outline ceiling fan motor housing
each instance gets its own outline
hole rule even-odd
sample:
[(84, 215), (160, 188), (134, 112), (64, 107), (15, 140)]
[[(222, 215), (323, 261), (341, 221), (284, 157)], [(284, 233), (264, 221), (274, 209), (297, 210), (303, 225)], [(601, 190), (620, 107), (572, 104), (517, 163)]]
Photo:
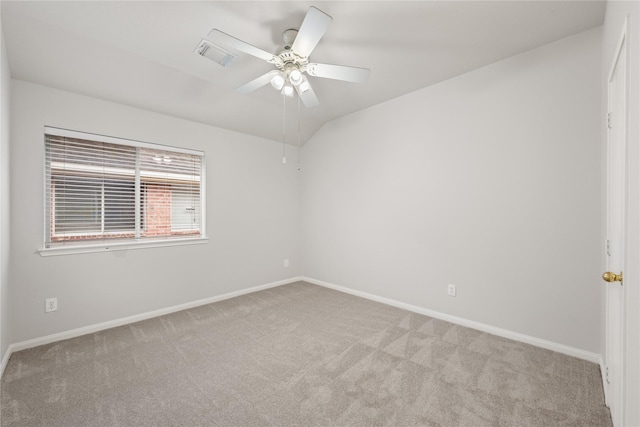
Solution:
[(275, 56), (274, 61), (274, 65), (279, 69), (286, 72), (291, 72), (294, 68), (302, 72), (306, 71), (308, 64), (307, 58), (303, 58), (299, 56), (289, 49), (288, 51), (284, 51)]
[(284, 46), (276, 52), (273, 63), (277, 68), (286, 73), (287, 77), (293, 70), (297, 70), (301, 73), (307, 70), (308, 60), (298, 55), (290, 49), (293, 44), (298, 33), (298, 30), (294, 29), (287, 29), (282, 35)]

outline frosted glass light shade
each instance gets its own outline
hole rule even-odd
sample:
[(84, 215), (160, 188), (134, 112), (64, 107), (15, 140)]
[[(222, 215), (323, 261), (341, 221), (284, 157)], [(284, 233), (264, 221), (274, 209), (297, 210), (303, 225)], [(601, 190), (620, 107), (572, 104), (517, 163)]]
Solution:
[(302, 78), (303, 78), (302, 74), (299, 70), (295, 69), (289, 73), (289, 79), (292, 84), (297, 86), (298, 85), (302, 82)]
[(271, 81), (271, 85), (277, 90), (281, 90), (283, 88), (285, 81), (284, 77), (280, 74), (277, 74), (272, 77)]
[(294, 90), (292, 85), (287, 84), (283, 86), (282, 93), (287, 96), (293, 96)]

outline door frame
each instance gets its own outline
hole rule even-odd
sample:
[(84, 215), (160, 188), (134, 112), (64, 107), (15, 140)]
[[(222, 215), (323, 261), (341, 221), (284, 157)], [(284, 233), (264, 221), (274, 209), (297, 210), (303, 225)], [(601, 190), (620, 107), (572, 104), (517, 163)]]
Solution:
[[(624, 186), (621, 204), (621, 226), (623, 231), (620, 244), (622, 255), (621, 270), (626, 273), (628, 264), (628, 227), (627, 218), (629, 183), (628, 179), (629, 173), (628, 145), (629, 131), (628, 127), (629, 101), (628, 93), (629, 87), (629, 45), (628, 41), (629, 17), (626, 17), (623, 26), (613, 57), (607, 78), (606, 121), (607, 164), (606, 183), (607, 200), (606, 207), (607, 240), (605, 256), (607, 268), (609, 269), (609, 227), (611, 215), (609, 199), (610, 195), (610, 183), (611, 151), (610, 147), (611, 133), (609, 127), (610, 119), (614, 122), (613, 126), (621, 122), (622, 140), (622, 158), (618, 167), (623, 169), (621, 180)], [(610, 408), (614, 425), (625, 425), (625, 400), (626, 356), (625, 352), (626, 346), (626, 286), (614, 284), (605, 284), (605, 343), (605, 362), (602, 374), (605, 397), (605, 401)], [(611, 117), (612, 107), (612, 94), (611, 81), (622, 57), (624, 61), (623, 100), (624, 109), (621, 117)], [(610, 299), (615, 291), (620, 292), (620, 311), (616, 323), (620, 329), (619, 334), (620, 343), (617, 349), (611, 348), (611, 338), (609, 331), (611, 317), (609, 311)], [(611, 355), (616, 359), (613, 363), (619, 366), (619, 371), (613, 383), (609, 383), (609, 368), (612, 364)], [(612, 289), (612, 286), (620, 286), (620, 289)]]

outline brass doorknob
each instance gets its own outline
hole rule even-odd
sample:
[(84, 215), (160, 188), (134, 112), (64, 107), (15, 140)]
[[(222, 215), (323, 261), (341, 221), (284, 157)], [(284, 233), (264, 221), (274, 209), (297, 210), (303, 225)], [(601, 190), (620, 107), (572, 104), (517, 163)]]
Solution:
[(618, 281), (622, 283), (623, 277), (622, 272), (618, 274), (611, 272), (604, 272), (602, 276), (603, 280), (607, 282), (616, 282)]

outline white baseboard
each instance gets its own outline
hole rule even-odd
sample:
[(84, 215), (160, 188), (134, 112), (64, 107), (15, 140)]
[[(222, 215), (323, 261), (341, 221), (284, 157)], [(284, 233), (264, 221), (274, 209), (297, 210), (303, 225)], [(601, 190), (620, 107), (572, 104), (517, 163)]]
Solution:
[(301, 277), (303, 281), (360, 297), (413, 312), (442, 320), (517, 341), (522, 342), (538, 347), (554, 351), (588, 361), (597, 364), (601, 363), (601, 356), (598, 354), (523, 334), (470, 320), (398, 301), (368, 293), (325, 282), (307, 277)]
[(50, 335), (11, 344), (3, 361), (2, 368), (0, 375), (4, 372), (4, 368), (11, 354), (11, 353), (39, 346), (92, 333), (164, 315), (200, 306), (228, 299), (247, 294), (283, 285), (295, 282), (301, 280), (300, 276), (257, 286), (220, 295), (165, 308), (101, 323), (87, 326)]
[(14, 350), (10, 344), (7, 350), (3, 356), (2, 359), (0, 366), (0, 378), (2, 378), (2, 376), (7, 365), (10, 357)]
[(504, 329), (416, 306), (387, 298), (306, 277), (295, 277), (257, 286), (195, 301), (140, 314), (88, 326), (11, 344), (2, 359), (0, 367), (0, 378), (3, 374), (12, 353), (30, 348), (80, 336), (180, 311), (283, 285), (302, 280), (306, 282), (385, 304), (481, 331), (522, 342), (582, 359), (600, 365), (603, 378), (603, 386), (605, 379), (605, 370), (602, 358), (599, 354), (594, 353)]
[(604, 362), (604, 361), (601, 355), (599, 355), (599, 358), (598, 363), (600, 367), (601, 377), (604, 395), (605, 399), (605, 403), (608, 407), (608, 391), (607, 387), (606, 368)]

